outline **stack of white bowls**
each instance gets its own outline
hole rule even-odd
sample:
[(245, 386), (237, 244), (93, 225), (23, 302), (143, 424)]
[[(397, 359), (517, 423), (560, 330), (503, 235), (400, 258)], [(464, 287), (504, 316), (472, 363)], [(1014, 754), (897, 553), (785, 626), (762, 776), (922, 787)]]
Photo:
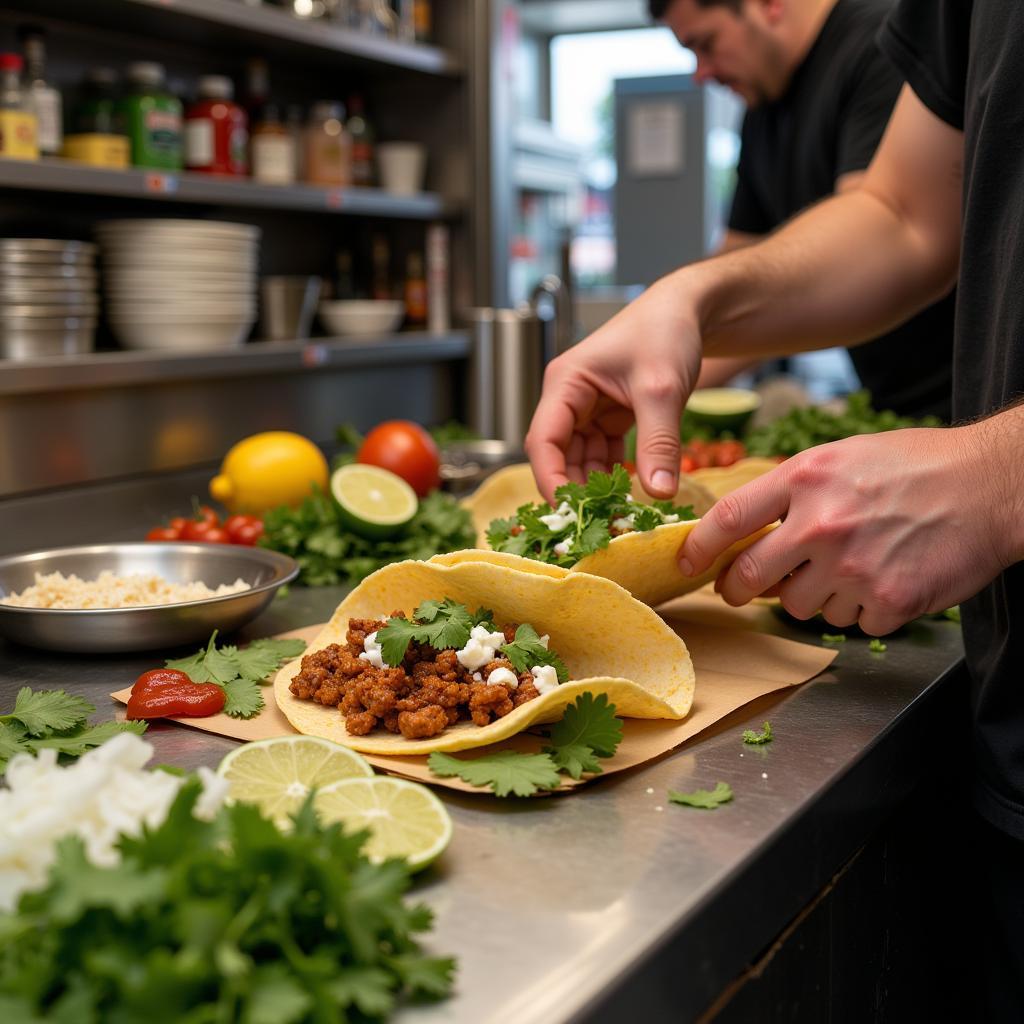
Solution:
[(130, 349), (199, 350), (232, 348), (245, 342), (257, 317), (257, 291), (260, 229), (252, 226), (225, 222), (171, 219), (139, 219), (102, 222), (97, 228), (103, 262), (108, 322), (121, 345)]
[(87, 242), (42, 239), (0, 239), (0, 358), (24, 359), (81, 353), (93, 350), (98, 307), (97, 274), (94, 266), (96, 247)]

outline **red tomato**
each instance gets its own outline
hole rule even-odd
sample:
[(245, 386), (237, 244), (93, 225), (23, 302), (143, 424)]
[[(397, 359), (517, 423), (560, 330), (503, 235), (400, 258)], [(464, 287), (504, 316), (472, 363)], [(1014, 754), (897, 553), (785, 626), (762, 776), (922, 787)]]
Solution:
[(622, 463), (623, 467), (632, 475), (635, 475), (637, 471), (635, 462), (628, 460), (623, 459)]
[(231, 544), (232, 539), (226, 530), (219, 526), (209, 526), (204, 534), (199, 540), (204, 543)]
[(717, 443), (714, 452), (714, 465), (721, 467), (730, 466), (745, 456), (745, 445), (739, 440), (725, 440)]
[(169, 527), (177, 531), (179, 535), (189, 520), (185, 517), (177, 516), (179, 517), (174, 517), (170, 520)]
[(684, 452), (681, 457), (680, 462), (680, 473), (688, 473), (693, 471), (697, 466), (695, 459), (690, 455)]
[(257, 542), (264, 532), (264, 523), (256, 517), (246, 517), (250, 521), (236, 525), (234, 529), (227, 527), (232, 543), (247, 546), (255, 546)]
[(188, 520), (181, 533), (181, 540), (197, 542), (224, 543), (232, 543), (228, 532), (218, 525), (209, 522), (205, 520)]
[(432, 437), (419, 425), (410, 421), (386, 421), (370, 431), (357, 453), (357, 462), (386, 468), (406, 480), (421, 498), (440, 485), (440, 460), (437, 446)]
[(146, 536), (146, 541), (176, 541), (181, 539), (180, 531), (172, 526), (166, 527), (156, 527), (149, 531)]
[(211, 506), (203, 505), (197, 508), (195, 518), (214, 526), (220, 526), (220, 520), (216, 511)]

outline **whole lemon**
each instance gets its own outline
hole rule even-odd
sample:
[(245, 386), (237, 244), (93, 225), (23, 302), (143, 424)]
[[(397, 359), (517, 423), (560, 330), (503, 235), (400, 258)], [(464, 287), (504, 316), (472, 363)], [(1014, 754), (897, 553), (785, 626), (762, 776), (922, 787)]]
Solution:
[(235, 444), (226, 455), (219, 474), (211, 480), (209, 487), (211, 496), (234, 513), (261, 515), (270, 509), (282, 505), (298, 506), (313, 490), (315, 485), (326, 492), (329, 477), (327, 460), (315, 444), (301, 435), (283, 431), (272, 431), (253, 435)]

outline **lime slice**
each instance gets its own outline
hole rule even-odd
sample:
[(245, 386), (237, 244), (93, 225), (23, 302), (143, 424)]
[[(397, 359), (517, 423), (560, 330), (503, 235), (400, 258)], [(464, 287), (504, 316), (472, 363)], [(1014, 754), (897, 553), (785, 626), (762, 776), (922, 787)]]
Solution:
[(721, 430), (730, 430), (737, 433), (741, 432), (755, 411), (760, 407), (761, 401), (760, 395), (751, 390), (739, 388), (709, 388), (695, 391), (690, 395), (686, 405), (685, 413), (693, 422)]
[(447, 847), (452, 833), (451, 818), (440, 800), (427, 788), (417, 783), (387, 776), (375, 776), (371, 778), (351, 778), (334, 783), (319, 790), (314, 799), (314, 805), (323, 823), (342, 823), (348, 831), (368, 829), (371, 836), (363, 850), (371, 860), (378, 862), (390, 858), (405, 858), (414, 870), (426, 867)]
[(217, 774), (229, 782), (228, 797), (229, 801), (254, 803), (266, 815), (280, 825), (286, 825), (290, 815), (298, 811), (311, 789), (325, 787), (340, 780), (372, 776), (373, 770), (363, 757), (351, 749), (322, 738), (305, 736), (288, 736), (247, 743), (228, 753), (218, 766)]
[(418, 499), (412, 487), (398, 475), (379, 467), (360, 464), (350, 464), (338, 468), (331, 476), (331, 491), (340, 508), (342, 519), (351, 530), (370, 539), (380, 539), (396, 533), (414, 517), (418, 508)]

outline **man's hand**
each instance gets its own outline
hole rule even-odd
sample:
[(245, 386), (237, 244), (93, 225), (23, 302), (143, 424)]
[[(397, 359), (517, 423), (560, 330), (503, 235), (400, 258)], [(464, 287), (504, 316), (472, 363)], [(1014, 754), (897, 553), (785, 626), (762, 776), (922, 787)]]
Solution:
[(555, 488), (568, 480), (583, 482), (590, 471), (607, 469), (624, 458), (624, 435), (636, 419), (638, 440), (637, 469), (644, 489), (655, 497), (668, 498), (676, 494), (680, 459), (679, 426), (681, 411), (700, 371), (701, 345), (693, 314), (680, 288), (672, 286), (670, 277), (657, 283), (596, 332), (552, 362), (546, 369), (543, 392), (525, 443), (541, 492), (551, 501)]
[[(722, 498), (688, 537), (680, 553), (681, 568), (686, 574), (702, 572), (733, 542), (780, 518), (782, 525), (742, 553), (715, 584), (725, 601), (736, 607), (775, 587), (785, 609), (802, 620), (820, 611), (830, 623), (841, 628), (857, 622), (866, 633), (882, 636), (923, 613), (942, 610), (972, 596), (1021, 555), (1015, 549), (1021, 495), (1019, 481), (1006, 477), (986, 434), (999, 418), (967, 427), (944, 429), (915, 429), (854, 437), (803, 452), (766, 475)], [(1013, 448), (1018, 446), (1021, 417), (1014, 409), (1003, 426), (1015, 426)]]

